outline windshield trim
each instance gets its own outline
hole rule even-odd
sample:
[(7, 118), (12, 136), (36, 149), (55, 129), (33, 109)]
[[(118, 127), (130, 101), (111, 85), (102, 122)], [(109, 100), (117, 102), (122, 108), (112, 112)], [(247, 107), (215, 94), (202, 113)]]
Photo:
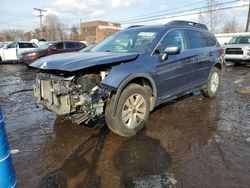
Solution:
[[(232, 39), (229, 39), (231, 40), (227, 43), (230, 44), (250, 44), (250, 42), (246, 43), (239, 43), (239, 40), (242, 38), (248, 38), (248, 40), (250, 40), (250, 36), (235, 36), (237, 37), (232, 37)], [(235, 42), (234, 43), (230, 41), (234, 40)]]
[[(161, 34), (162, 30), (158, 28), (141, 28), (139, 29), (135, 28), (137, 29), (126, 30), (126, 29), (119, 32), (117, 32), (111, 35), (105, 39), (94, 46), (88, 51), (93, 52), (104, 52), (121, 53), (136, 53), (140, 54), (144, 53), (150, 49), (152, 45), (158, 37)], [(152, 35), (152, 39), (146, 46), (145, 44), (145, 49), (139, 49), (138, 47), (137, 52), (135, 47), (134, 49), (127, 49), (123, 51), (121, 50), (109, 50), (105, 45), (107, 46), (110, 42), (110, 44), (114, 44), (116, 39), (116, 35), (121, 35), (118, 37), (122, 38), (123, 35), (124, 37), (123, 33), (125, 34), (127, 33), (130, 38), (134, 32), (134, 34), (136, 34), (135, 44), (136, 44), (136, 40), (140, 38), (139, 35), (141, 33), (154, 33), (153, 37)], [(142, 36), (142, 40), (147, 40), (146, 37), (146, 35), (144, 39)], [(105, 44), (105, 40), (109, 41)], [(143, 45), (139, 45), (139, 47), (143, 47)], [(108, 51), (105, 51), (105, 47), (106, 49)], [(104, 48), (102, 51), (101, 48)], [(150, 41), (150, 37), (149, 35), (149, 39)], [(110, 41), (107, 40), (110, 39)]]

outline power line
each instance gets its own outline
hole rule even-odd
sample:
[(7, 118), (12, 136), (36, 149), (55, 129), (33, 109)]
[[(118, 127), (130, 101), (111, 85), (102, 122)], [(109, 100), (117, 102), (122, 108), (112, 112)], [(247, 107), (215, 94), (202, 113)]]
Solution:
[(201, 1), (193, 3), (190, 4), (190, 3), (182, 5), (183, 6), (178, 6), (173, 8), (160, 11), (156, 12), (152, 12), (147, 14), (144, 14), (136, 16), (125, 18), (119, 21), (127, 21), (133, 19), (142, 17), (152, 15), (153, 17), (153, 15), (162, 13), (168, 11), (176, 10), (180, 9), (184, 7), (192, 7), (192, 6), (204, 3), (206, 1), (202, 0), (204, 1)]
[(39, 12), (38, 18), (39, 17), (40, 17), (40, 21), (41, 33), (41, 37), (43, 37), (43, 30), (42, 21), (42, 17), (45, 15), (42, 15), (42, 12), (46, 12), (47, 10), (36, 8), (33, 9)]
[(198, 14), (212, 12), (218, 11), (232, 9), (245, 7), (250, 5), (248, 4), (244, 4), (246, 5), (239, 5), (227, 7), (218, 8), (209, 10), (194, 12), (196, 13), (190, 13), (182, 14), (174, 16), (167, 16), (155, 18), (145, 20), (130, 22), (130, 24), (133, 23), (137, 23), (146, 22), (158, 20), (163, 19), (170, 18), (174, 18), (184, 16), (196, 15)]
[[(153, 16), (147, 16), (143, 18), (138, 18), (132, 19), (125, 21), (119, 21), (124, 24), (132, 23), (143, 22), (143, 20), (151, 19), (159, 17), (173, 15), (177, 14), (182, 13), (193, 11), (199, 10), (202, 9), (209, 8), (212, 6), (204, 6), (202, 7), (194, 8), (186, 10), (181, 11), (177, 11), (169, 13), (160, 14)], [(220, 3), (215, 4), (215, 6), (219, 6), (223, 5), (230, 4), (237, 2), (239, 2), (239, 0), (233, 0), (231, 1)]]

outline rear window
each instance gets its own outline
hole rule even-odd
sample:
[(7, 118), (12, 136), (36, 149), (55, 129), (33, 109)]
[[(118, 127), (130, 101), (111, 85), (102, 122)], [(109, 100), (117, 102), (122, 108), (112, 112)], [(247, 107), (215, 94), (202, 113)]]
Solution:
[(85, 48), (87, 46), (85, 44), (81, 43), (76, 43), (78, 49), (79, 48)]
[(207, 43), (202, 33), (198, 31), (190, 30), (186, 30), (186, 34), (189, 42), (189, 49), (195, 49), (200, 48), (207, 47)]
[(19, 48), (37, 48), (37, 46), (33, 43), (19, 43)]
[(66, 48), (76, 48), (76, 44), (73, 42), (67, 42), (66, 44)]
[(208, 46), (211, 46), (209, 47), (214, 46), (217, 44), (217, 40), (215, 38), (212, 34), (206, 33), (205, 36)]

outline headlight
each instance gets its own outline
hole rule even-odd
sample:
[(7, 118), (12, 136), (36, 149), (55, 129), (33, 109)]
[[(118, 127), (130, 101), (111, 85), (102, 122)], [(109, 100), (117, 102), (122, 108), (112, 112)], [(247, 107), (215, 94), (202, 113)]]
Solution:
[(35, 52), (31, 53), (30, 53), (25, 56), (34, 56), (38, 54)]

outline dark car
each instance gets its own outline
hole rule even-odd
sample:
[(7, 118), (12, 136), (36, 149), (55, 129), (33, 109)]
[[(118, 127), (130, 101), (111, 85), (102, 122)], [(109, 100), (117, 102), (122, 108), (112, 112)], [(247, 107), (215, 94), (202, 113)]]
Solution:
[(155, 26), (133, 26), (112, 35), (88, 50), (81, 52), (62, 55), (54, 55), (37, 61), (30, 65), (41, 70), (37, 75), (34, 91), (36, 102), (59, 115), (64, 115), (69, 117), (74, 122), (78, 123), (87, 122), (105, 114), (106, 123), (113, 132), (123, 136), (130, 136), (136, 134), (144, 125), (151, 111), (160, 104), (180, 96), (200, 90), (205, 97), (214, 97), (218, 91), (223, 67), (223, 52), (214, 35), (210, 33), (205, 25), (192, 22), (182, 21), (173, 21), (165, 25)]
[(20, 60), (24, 62), (30, 63), (42, 57), (55, 54), (61, 53), (72, 52), (76, 52), (86, 47), (86, 45), (80, 42), (76, 41), (58, 41), (54, 42), (46, 42), (42, 44), (36, 49), (31, 51), (27, 51), (21, 54), (20, 56)]

